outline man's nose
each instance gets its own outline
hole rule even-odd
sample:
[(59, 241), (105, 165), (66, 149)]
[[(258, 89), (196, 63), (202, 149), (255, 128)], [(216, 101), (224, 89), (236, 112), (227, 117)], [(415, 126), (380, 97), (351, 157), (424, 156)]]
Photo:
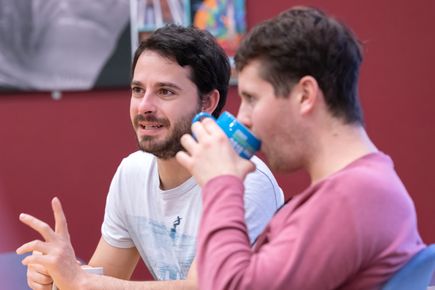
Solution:
[(237, 117), (238, 120), (247, 127), (250, 128), (252, 127), (252, 124), (249, 111), (242, 105), (241, 105), (238, 112)]
[(139, 108), (139, 113), (142, 114), (152, 113), (155, 112), (157, 107), (156, 104), (154, 96), (151, 94), (145, 94), (141, 100), (140, 99)]

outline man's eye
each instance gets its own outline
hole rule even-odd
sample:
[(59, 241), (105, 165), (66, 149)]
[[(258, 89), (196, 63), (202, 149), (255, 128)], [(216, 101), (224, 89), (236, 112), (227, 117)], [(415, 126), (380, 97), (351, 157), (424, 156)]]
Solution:
[(143, 89), (139, 87), (132, 87), (131, 90), (133, 95), (139, 95), (143, 93)]
[(165, 96), (170, 96), (174, 94), (174, 92), (170, 90), (162, 88), (159, 90), (159, 94)]
[(247, 103), (252, 103), (256, 100), (255, 99), (252, 95), (246, 95), (245, 94), (244, 99)]

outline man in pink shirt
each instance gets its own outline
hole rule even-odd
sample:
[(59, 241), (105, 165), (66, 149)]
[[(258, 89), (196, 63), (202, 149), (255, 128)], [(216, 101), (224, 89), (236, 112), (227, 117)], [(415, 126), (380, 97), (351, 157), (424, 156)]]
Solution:
[(255, 168), (252, 163), (237, 156), (225, 135), (215, 122), (207, 118), (193, 125), (192, 129), (196, 139), (184, 134), (181, 140), (186, 152), (177, 152), (176, 159), (191, 172), (202, 187), (204, 209), (200, 227), (198, 255), (198, 270), (200, 289), (209, 289), (378, 289), (416, 253), (425, 246), (417, 230), (415, 208), (405, 188), (396, 173), (391, 159), (376, 148), (365, 131), (357, 92), (359, 72), (362, 56), (360, 44), (350, 29), (335, 19), (314, 8), (295, 7), (255, 27), (243, 42), (235, 59), (239, 77), (239, 93), (242, 100), (237, 118), (262, 140), (262, 150), (275, 171), (291, 172), (301, 169), (306, 170), (311, 178), (311, 184), (306, 190), (295, 196), (276, 214), (254, 246), (250, 246), (243, 215), (244, 177)]

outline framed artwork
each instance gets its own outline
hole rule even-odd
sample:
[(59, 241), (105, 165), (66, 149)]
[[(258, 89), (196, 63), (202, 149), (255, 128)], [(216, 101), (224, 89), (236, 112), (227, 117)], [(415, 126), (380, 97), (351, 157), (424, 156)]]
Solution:
[(230, 56), (234, 55), (242, 38), (246, 32), (245, 4), (245, 0), (207, 0), (201, 1), (195, 0), (191, 0), (191, 17), (192, 25), (202, 29), (210, 31), (216, 38), (218, 42)]
[(201, 1), (197, 0), (191, 0), (191, 17), (192, 25), (209, 31), (216, 37), (217, 41), (224, 49), (229, 57), (232, 70), (230, 82), (232, 85), (237, 84), (237, 74), (234, 65), (234, 60), (233, 58), (242, 39), (246, 33), (246, 13), (245, 0), (205, 0)]
[(167, 24), (175, 24), (187, 26), (191, 25), (190, 8), (190, 0), (130, 0), (131, 18), (131, 26), (132, 56), (140, 41), (146, 39), (154, 30)]
[(201, 29), (207, 30), (216, 37), (218, 43), (222, 46), (229, 56), (233, 69), (230, 84), (237, 84), (237, 78), (233, 63), (233, 57), (242, 39), (246, 32), (246, 14), (245, 0), (130, 0), (131, 15), (132, 43), (132, 55), (140, 41), (144, 39), (157, 28), (169, 23), (173, 23), (187, 26), (192, 25)]

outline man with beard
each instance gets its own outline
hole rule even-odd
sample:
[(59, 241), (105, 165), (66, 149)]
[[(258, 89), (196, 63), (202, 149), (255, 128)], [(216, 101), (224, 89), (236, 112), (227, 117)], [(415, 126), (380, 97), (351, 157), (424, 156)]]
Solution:
[(189, 135), (182, 136), (181, 142), (188, 152), (180, 151), (176, 156), (178, 161), (189, 169), (203, 189), (204, 213), (201, 219), (198, 247), (198, 277), (200, 289), (226, 290), (261, 289), (275, 290), (300, 289), (378, 289), (416, 253), (425, 246), (418, 234), (415, 209), (410, 197), (395, 171), (392, 160), (376, 148), (365, 131), (358, 95), (358, 78), (362, 55), (360, 44), (350, 29), (340, 22), (315, 8), (295, 7), (255, 27), (243, 41), (235, 57), (236, 67), (239, 73), (238, 90), (242, 100), (237, 118), (263, 141), (262, 150), (272, 168), (283, 172), (306, 171), (311, 179), (311, 184), (306, 190), (292, 197), (273, 218), (257, 241), (253, 249), (244, 237), (246, 233), (242, 209), (244, 189), (243, 181), (247, 173), (255, 169), (254, 164), (237, 156), (219, 126), (208, 118), (192, 125), (196, 140)]
[[(61, 289), (196, 289), (196, 271), (194, 265), (197, 232), (202, 206), (200, 188), (188, 171), (177, 162), (174, 155), (181, 149), (180, 138), (183, 134), (189, 133), (192, 119), (200, 110), (218, 116), (225, 104), (230, 74), (230, 67), (227, 56), (208, 32), (172, 25), (156, 30), (137, 50), (133, 61), (132, 70), (130, 115), (141, 150), (130, 155), (122, 161), (112, 181), (108, 195), (100, 243), (90, 261), (89, 266), (102, 266), (106, 276), (97, 276), (85, 273), (76, 262), (74, 252), (70, 243), (65, 218), (59, 201), (56, 197), (52, 203), (56, 223), (54, 231), (43, 222), (31, 216), (22, 214), (20, 220), (42, 234), (46, 242), (36, 241), (30, 242), (17, 249), (18, 254), (36, 250), (44, 254), (27, 256), (22, 262), (28, 266), (28, 284), (35, 289), (50, 289), (52, 281)], [(258, 168), (246, 179), (245, 210), (249, 233), (245, 238), (252, 244), (274, 213), (283, 204), (283, 195), (269, 169), (257, 158), (253, 156), (252, 160)], [(140, 257), (141, 257), (156, 280), (169, 280), (173, 281), (136, 282), (128, 281)]]

